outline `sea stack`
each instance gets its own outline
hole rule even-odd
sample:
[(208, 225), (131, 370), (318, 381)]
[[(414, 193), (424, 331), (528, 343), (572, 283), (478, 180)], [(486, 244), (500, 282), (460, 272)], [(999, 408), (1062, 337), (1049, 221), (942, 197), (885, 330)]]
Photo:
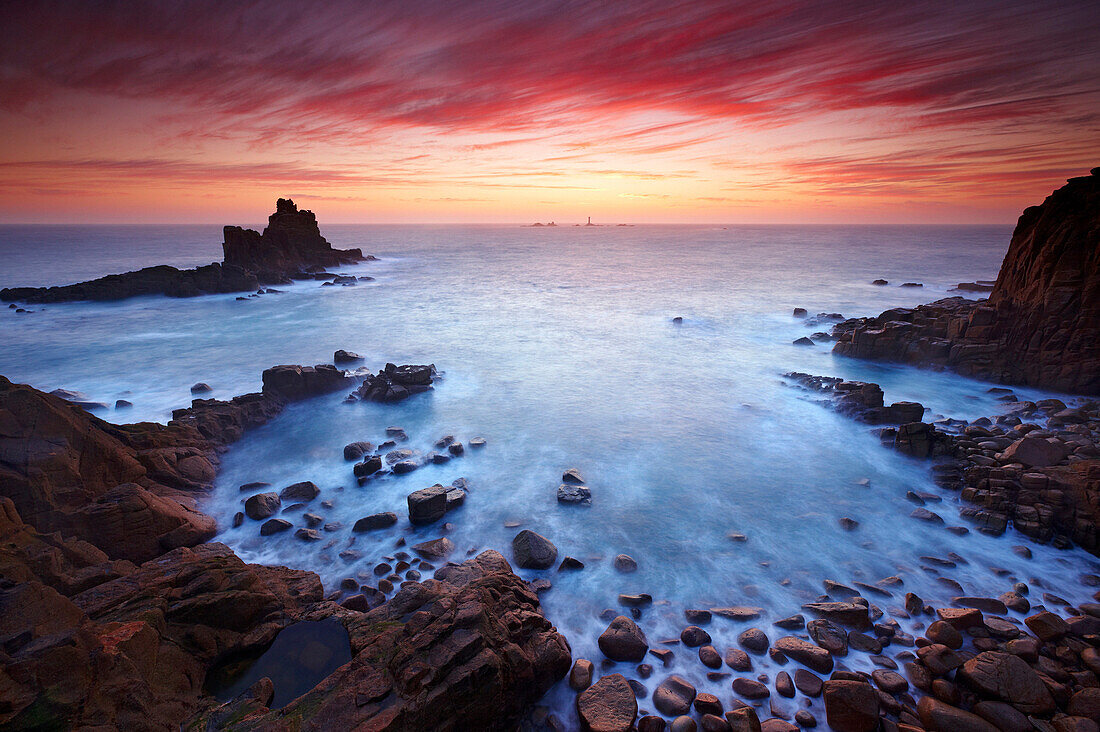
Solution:
[(225, 263), (238, 266), (255, 273), (262, 282), (279, 282), (291, 273), (355, 263), (364, 259), (361, 249), (337, 250), (321, 235), (314, 212), (307, 210), (299, 210), (293, 200), (279, 198), (276, 204), (276, 211), (269, 216), (268, 225), (262, 233), (236, 226), (224, 226), (223, 254)]

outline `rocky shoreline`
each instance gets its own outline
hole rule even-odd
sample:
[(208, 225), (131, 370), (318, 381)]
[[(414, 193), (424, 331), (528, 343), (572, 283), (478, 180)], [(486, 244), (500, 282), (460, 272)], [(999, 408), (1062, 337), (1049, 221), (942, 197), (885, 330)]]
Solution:
[(75, 301), (114, 301), (138, 296), (160, 294), (172, 297), (192, 297), (207, 294), (242, 292), (267, 293), (260, 285), (286, 284), (295, 279), (337, 279), (336, 275), (325, 273), (323, 269), (375, 259), (357, 249), (335, 250), (320, 233), (315, 216), (310, 210), (299, 211), (291, 199), (279, 199), (263, 233), (235, 226), (224, 226), (223, 262), (186, 270), (160, 265), (65, 286), (7, 288), (0, 290), (0, 302), (51, 303)]
[[(372, 610), (364, 603), (328, 601), (318, 577), (312, 572), (245, 564), (223, 545), (205, 543), (216, 533), (213, 520), (194, 509), (195, 497), (210, 488), (220, 452), (249, 429), (274, 418), (288, 403), (352, 385), (357, 380), (329, 365), (279, 366), (264, 372), (264, 391), (224, 401), (196, 399), (189, 409), (178, 410), (169, 424), (112, 425), (55, 396), (0, 378), (0, 527), (0, 658), (0, 729), (88, 728), (111, 724), (132, 729), (224, 729), (227, 722), (252, 728), (368, 725), (376, 729), (444, 728), (507, 729), (569, 669), (569, 645), (541, 614), (537, 597), (499, 554), (489, 551), (463, 563), (438, 569), (433, 579), (405, 583), (388, 602)], [(353, 657), (310, 692), (281, 709), (271, 710), (271, 682), (257, 684), (224, 707), (207, 693), (204, 680), (230, 658), (259, 656), (283, 630), (299, 622), (335, 618), (346, 628)]]
[[(212, 488), (221, 453), (246, 432), (275, 418), (289, 403), (347, 389), (346, 402), (395, 403), (430, 390), (443, 375), (432, 365), (387, 365), (376, 373), (323, 364), (267, 368), (261, 391), (224, 400), (196, 398), (167, 424), (110, 425), (64, 399), (0, 379), (0, 731), (69, 728), (195, 729), (562, 730), (562, 719), (532, 705), (566, 676), (582, 728), (602, 732), (789, 732), (826, 724), (836, 732), (1095, 731), (1100, 729), (1100, 601), (1073, 604), (1040, 577), (994, 569), (1005, 589), (995, 597), (972, 594), (953, 574), (968, 558), (929, 549), (915, 567), (953, 591), (951, 602), (934, 608), (906, 587), (906, 570), (889, 577), (821, 578), (821, 592), (765, 627), (765, 609), (748, 605), (686, 608), (677, 637), (652, 639), (654, 608), (668, 603), (647, 593), (619, 594), (619, 607), (601, 612), (600, 659), (573, 658), (569, 643), (543, 615), (537, 593), (551, 589), (548, 573), (525, 582), (502, 553), (489, 549), (460, 563), (446, 561), (456, 547), (445, 535), (407, 548), (403, 538), (371, 568), (326, 590), (314, 572), (247, 564), (214, 538), (215, 521), (197, 510), (197, 498)], [(989, 302), (952, 299), (835, 325), (836, 353), (953, 369), (991, 379), (1096, 394), (1098, 390), (1097, 168), (1023, 214)], [(879, 385), (791, 372), (786, 378), (808, 396), (874, 428), (884, 445), (930, 464), (937, 483), (966, 502), (956, 526), (932, 509), (941, 497), (909, 490), (913, 518), (957, 534), (1016, 530), (1035, 541), (1100, 553), (1100, 402), (1026, 401), (996, 386), (1005, 413), (966, 422), (932, 416), (917, 402), (888, 403)], [(263, 235), (227, 226), (223, 271), (258, 282), (276, 280), (296, 268), (339, 264), (359, 250), (331, 250), (310, 214), (281, 199)], [(331, 526), (311, 506), (327, 504), (318, 486), (306, 480), (275, 491), (262, 482), (241, 486), (244, 509), (233, 519), (272, 541), (318, 541), (324, 531), (371, 532), (396, 525), (396, 511), (363, 516), (352, 527)], [(359, 484), (459, 458), (485, 441), (442, 437), (427, 456), (398, 446), (405, 432), (393, 426), (379, 443), (350, 442), (342, 452)], [(532, 530), (519, 530), (509, 547), (515, 567), (538, 572), (583, 570), (586, 565)], [(407, 494), (409, 525), (434, 525), (466, 501), (468, 485), (461, 479)], [(22, 298), (105, 299), (148, 291), (148, 280), (133, 273), (107, 283), (27, 290)], [(253, 666), (300, 668), (308, 683), (291, 697), (268, 675), (226, 697), (221, 681)], [(584, 510), (594, 498), (579, 470), (568, 469), (556, 494), (562, 510)], [(318, 625), (337, 631), (293, 656), (277, 642)], [(637, 560), (621, 553), (611, 561), (618, 573), (633, 573)], [(685, 676), (701, 676), (729, 692), (700, 691)], [(165, 272), (165, 293), (193, 274)], [(1100, 575), (1080, 573), (1082, 587), (1100, 588)], [(344, 366), (362, 359), (340, 350), (333, 361)], [(858, 521), (837, 517), (844, 529), (858, 531)]]
[(893, 308), (873, 318), (852, 318), (834, 326), (834, 353), (858, 358), (896, 361), (926, 367), (951, 369), (961, 374), (1000, 383), (1035, 386), (1067, 393), (1100, 395), (1100, 225), (1100, 168), (1093, 168), (1091, 175), (1071, 179), (1039, 205), (1026, 209), (1020, 218), (989, 300), (973, 301), (954, 297), (914, 308)]

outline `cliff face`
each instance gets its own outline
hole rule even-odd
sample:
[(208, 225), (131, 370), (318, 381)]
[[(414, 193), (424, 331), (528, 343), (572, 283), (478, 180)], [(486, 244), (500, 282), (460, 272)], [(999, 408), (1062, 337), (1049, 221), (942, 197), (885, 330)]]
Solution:
[(954, 297), (912, 309), (891, 309), (874, 318), (851, 319), (835, 326), (835, 353), (862, 358), (891, 360), (953, 370), (965, 375), (1006, 383), (1036, 386), (1071, 393), (1100, 394), (1100, 167), (1089, 176), (1073, 178), (1038, 206), (1027, 208), (1019, 219), (990, 300), (973, 302)]
[[(1100, 393), (1100, 168), (1095, 168), (1091, 176), (1075, 178), (1049, 196), (1043, 204), (1025, 210), (1018, 223), (989, 302), (996, 314), (988, 333), (1003, 343), (1005, 358), (1019, 360), (1024, 383), (1077, 392)], [(965, 334), (980, 335), (985, 331), (976, 333), (969, 327)]]
[(321, 234), (314, 214), (307, 210), (300, 211), (291, 199), (278, 199), (275, 212), (269, 216), (269, 223), (262, 234), (235, 226), (225, 226), (223, 248), (225, 264), (238, 266), (258, 274), (262, 281), (278, 281), (291, 273), (312, 268), (323, 268), (362, 261), (363, 257), (360, 249), (338, 250), (333, 248)]

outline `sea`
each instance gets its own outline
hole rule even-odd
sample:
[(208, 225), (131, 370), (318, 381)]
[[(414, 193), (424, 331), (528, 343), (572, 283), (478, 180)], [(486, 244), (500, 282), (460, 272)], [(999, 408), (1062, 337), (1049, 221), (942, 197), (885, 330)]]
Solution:
[[(1091, 600), (1082, 575), (1098, 572), (1097, 559), (1083, 551), (1033, 544), (1011, 528), (1000, 538), (972, 531), (962, 536), (912, 517), (907, 491), (935, 494), (927, 505), (951, 526), (964, 526), (958, 496), (933, 484), (929, 464), (882, 447), (870, 427), (835, 413), (782, 378), (792, 371), (877, 382), (889, 401), (918, 401), (930, 409), (925, 418), (997, 416), (1004, 407), (988, 384), (949, 373), (834, 356), (829, 343), (799, 346), (792, 341), (830, 327), (793, 316), (793, 309), (860, 317), (956, 295), (957, 283), (995, 278), (1012, 233), (1009, 226), (673, 226), (585, 227), (324, 225), (321, 232), (338, 248), (358, 247), (379, 258), (338, 271), (373, 278), (348, 287), (302, 281), (242, 302), (237, 294), (26, 306), (33, 312), (0, 311), (0, 374), (43, 390), (74, 389), (108, 405), (125, 398), (133, 407), (95, 412), (109, 422), (164, 421), (191, 401), (190, 386), (205, 381), (219, 399), (260, 389), (261, 372), (272, 365), (330, 363), (335, 349), (355, 351), (372, 370), (391, 363), (433, 363), (443, 376), (434, 389), (398, 404), (344, 403), (343, 391), (294, 404), (269, 424), (249, 432), (223, 455), (215, 489), (200, 504), (219, 524), (219, 540), (250, 561), (314, 570), (332, 591), (348, 576), (373, 585), (375, 565), (407, 546), (446, 535), (455, 543), (453, 562), (492, 548), (512, 560), (511, 540), (522, 528), (536, 531), (585, 565), (583, 571), (517, 570), (522, 577), (550, 581), (540, 600), (547, 616), (568, 639), (575, 657), (596, 660), (597, 674), (622, 672), (651, 690), (671, 672), (730, 703), (729, 679), (711, 682), (693, 650), (673, 645), (674, 663), (643, 680), (631, 664), (601, 665), (596, 641), (609, 610), (630, 615), (617, 596), (648, 592), (654, 599), (637, 621), (653, 644), (680, 636), (685, 609), (736, 606), (760, 607), (760, 618), (745, 624), (717, 616), (707, 628), (720, 654), (752, 623), (774, 638), (787, 633), (771, 626), (822, 595), (824, 579), (849, 584), (899, 576), (893, 595), (868, 598), (916, 635), (926, 620), (897, 615), (906, 591), (941, 607), (960, 594), (996, 597), (1024, 581), (1037, 605), (1047, 591), (1074, 603)], [(188, 267), (220, 260), (220, 228), (196, 226), (0, 226), (0, 286), (63, 284), (162, 263)], [(237, 486), (259, 480), (279, 487), (302, 480), (314, 481), (332, 507), (311, 509), (340, 528), (309, 544), (287, 533), (260, 538), (258, 521), (231, 527), (244, 499)], [(389, 426), (402, 426), (410, 440), (398, 445), (428, 453), (442, 436), (485, 439), (486, 446), (445, 463), (358, 485), (341, 450), (350, 441), (383, 442)], [(412, 528), (405, 519), (407, 493), (462, 478), (470, 483), (465, 504), (434, 525)], [(555, 497), (564, 469), (579, 469), (592, 493), (591, 507), (560, 505)], [(359, 517), (392, 510), (403, 519), (392, 529), (357, 535), (350, 528)], [(577, 724), (572, 692), (562, 681), (545, 701), (569, 726)], [(634, 558), (638, 570), (621, 574), (612, 564), (618, 553)], [(758, 657), (751, 677), (781, 671), (768, 657)], [(799, 702), (774, 696), (768, 703), (792, 715)], [(866, 655), (843, 659), (848, 668), (871, 671)], [(1070, 397), (1022, 387), (1018, 398)], [(954, 569), (927, 562), (954, 553)], [(357, 561), (339, 557), (346, 548), (362, 554)], [(853, 531), (841, 526), (842, 516), (859, 522)], [(1013, 549), (1027, 543), (1031, 559)]]

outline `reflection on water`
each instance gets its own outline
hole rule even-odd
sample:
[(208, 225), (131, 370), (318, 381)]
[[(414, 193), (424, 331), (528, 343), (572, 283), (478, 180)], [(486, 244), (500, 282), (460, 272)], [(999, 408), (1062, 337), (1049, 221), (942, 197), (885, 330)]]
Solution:
[(270, 708), (279, 709), (311, 689), (323, 679), (351, 659), (349, 635), (343, 625), (337, 620), (330, 618), (319, 621), (301, 621), (288, 626), (281, 631), (269, 648), (258, 657), (241, 657), (225, 660), (210, 671), (206, 680), (206, 692), (223, 702), (234, 699), (262, 678), (267, 677), (274, 683), (274, 697)]

